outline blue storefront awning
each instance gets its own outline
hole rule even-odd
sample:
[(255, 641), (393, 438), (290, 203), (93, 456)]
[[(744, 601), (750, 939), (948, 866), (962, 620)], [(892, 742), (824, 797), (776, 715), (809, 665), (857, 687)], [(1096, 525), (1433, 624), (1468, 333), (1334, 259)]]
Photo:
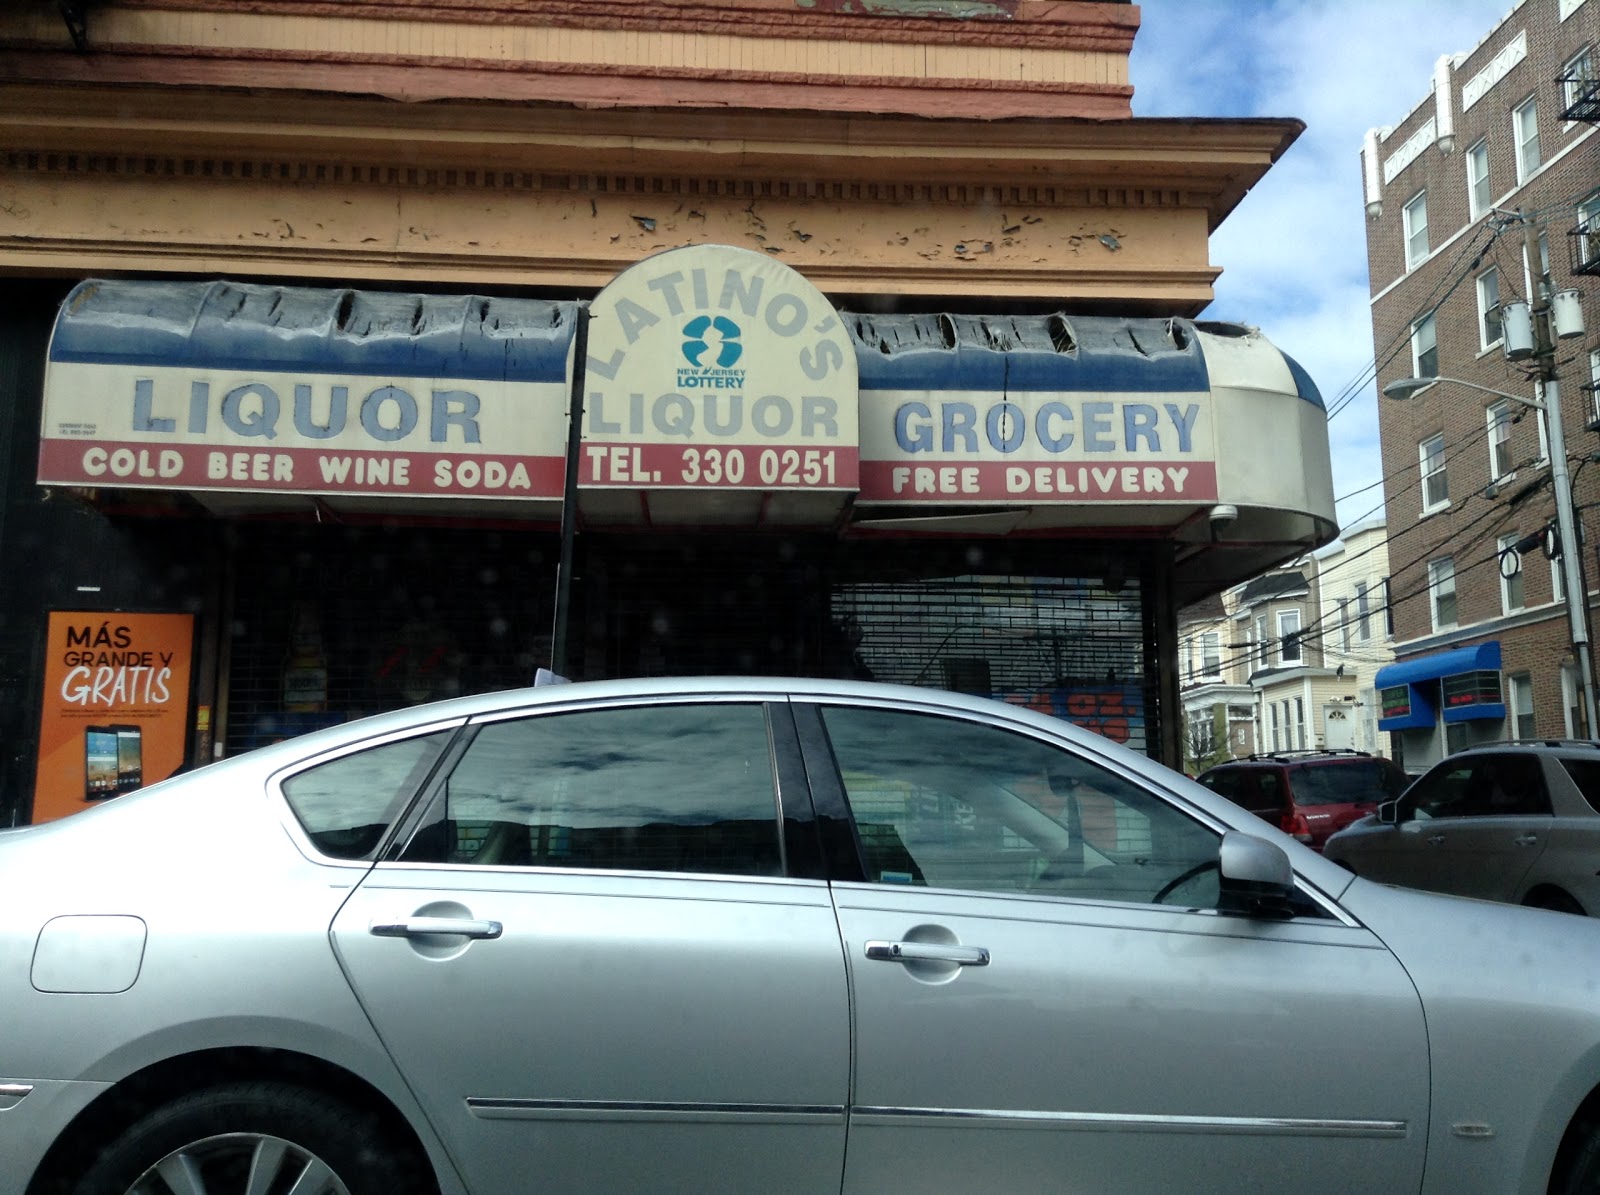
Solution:
[(1472, 646), (1435, 653), (1396, 663), (1380, 669), (1374, 679), (1374, 687), (1381, 690), (1407, 684), (1413, 684), (1462, 673), (1481, 671), (1499, 671), (1501, 666), (1501, 644), (1496, 640)]

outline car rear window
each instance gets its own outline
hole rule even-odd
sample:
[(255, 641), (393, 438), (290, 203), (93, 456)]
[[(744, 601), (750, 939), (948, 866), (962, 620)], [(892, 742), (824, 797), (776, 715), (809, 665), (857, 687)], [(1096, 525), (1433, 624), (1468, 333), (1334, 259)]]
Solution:
[(1381, 803), (1399, 795), (1405, 785), (1405, 777), (1395, 769), (1378, 760), (1353, 760), (1336, 764), (1303, 764), (1292, 769), (1292, 785), (1295, 803), (1302, 806), (1359, 803)]
[(1586, 760), (1562, 758), (1560, 762), (1574, 782), (1589, 805), (1600, 813), (1600, 760)]

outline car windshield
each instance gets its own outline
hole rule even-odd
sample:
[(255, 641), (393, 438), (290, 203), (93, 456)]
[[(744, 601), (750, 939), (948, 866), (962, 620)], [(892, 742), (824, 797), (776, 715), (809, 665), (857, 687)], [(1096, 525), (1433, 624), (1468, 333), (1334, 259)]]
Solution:
[(1399, 795), (1404, 787), (1404, 776), (1376, 760), (1347, 762), (1336, 765), (1303, 765), (1293, 769), (1292, 787), (1296, 804), (1304, 806), (1358, 803), (1380, 803)]

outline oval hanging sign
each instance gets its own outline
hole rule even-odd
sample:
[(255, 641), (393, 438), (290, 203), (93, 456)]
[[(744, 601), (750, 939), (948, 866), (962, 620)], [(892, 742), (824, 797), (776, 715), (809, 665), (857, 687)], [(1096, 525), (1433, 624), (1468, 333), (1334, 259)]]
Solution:
[(855, 491), (858, 487), (859, 435), (857, 362), (854, 347), (832, 304), (797, 271), (760, 253), (710, 244), (666, 251), (627, 269), (602, 290), (592, 303), (578, 478), (584, 488), (655, 490)]

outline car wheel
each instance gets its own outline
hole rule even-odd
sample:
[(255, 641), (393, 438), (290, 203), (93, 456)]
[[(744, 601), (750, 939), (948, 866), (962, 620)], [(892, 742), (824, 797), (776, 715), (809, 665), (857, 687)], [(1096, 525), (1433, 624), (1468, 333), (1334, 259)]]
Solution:
[(1524, 902), (1527, 906), (1584, 916), (1586, 911), (1574, 898), (1562, 891), (1553, 889), (1544, 889), (1529, 895)]
[(166, 1195), (173, 1191), (226, 1195), (293, 1190), (298, 1195), (389, 1195), (420, 1190), (403, 1149), (388, 1141), (375, 1117), (340, 1100), (285, 1083), (262, 1081), (234, 1083), (197, 1092), (151, 1110), (110, 1143), (74, 1188), (74, 1195)]
[(1549, 1188), (1550, 1195), (1586, 1195), (1600, 1189), (1600, 1128), (1594, 1120), (1584, 1119), (1574, 1125), (1562, 1147), (1555, 1174)]

